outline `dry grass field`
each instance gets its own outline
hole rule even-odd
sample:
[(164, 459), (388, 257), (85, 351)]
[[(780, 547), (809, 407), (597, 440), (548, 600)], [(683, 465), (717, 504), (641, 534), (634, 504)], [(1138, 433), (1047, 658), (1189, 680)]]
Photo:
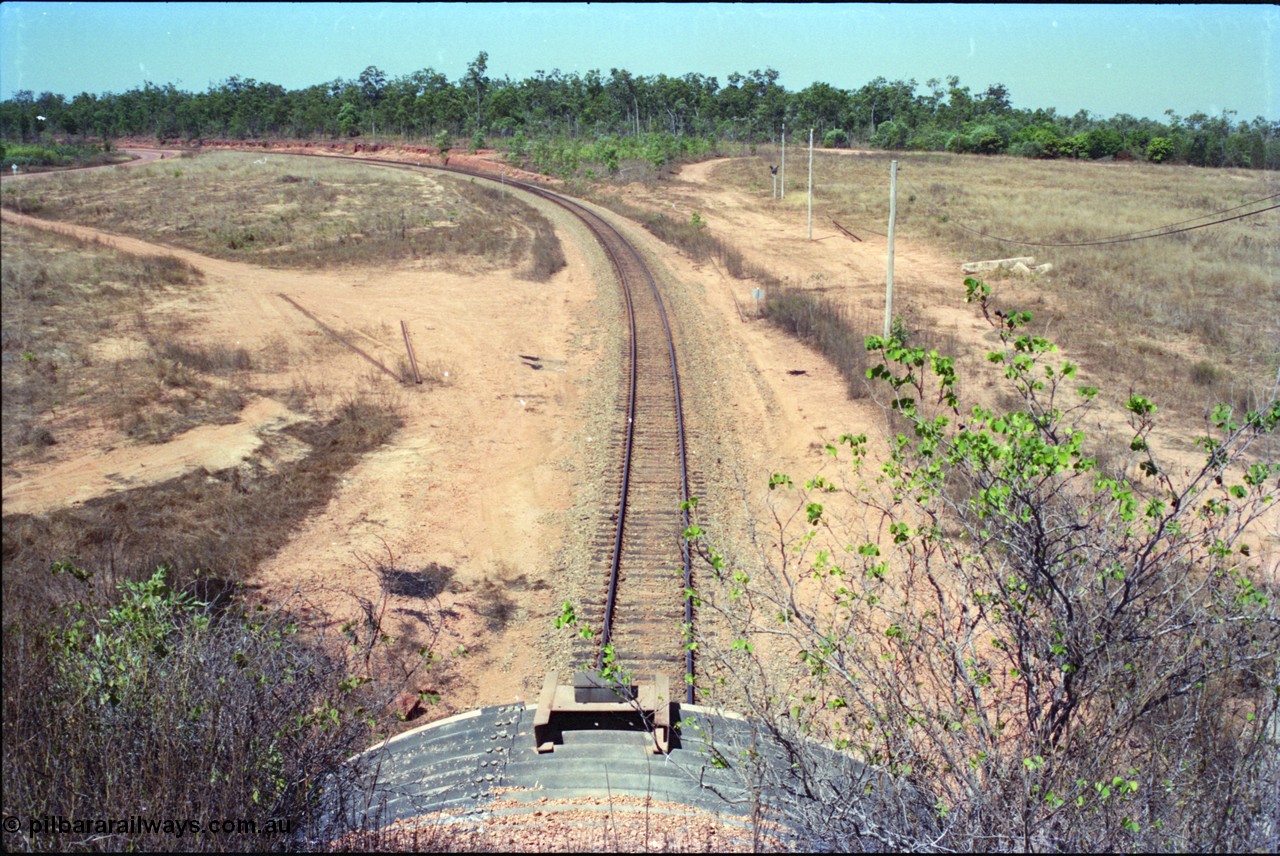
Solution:
[[(1239, 205), (1280, 194), (1280, 180), (1274, 173), (1140, 164), (1049, 161), (927, 153), (898, 154), (897, 236), (942, 249), (959, 262), (1030, 255), (1055, 267), (1051, 273), (1026, 279), (1011, 275), (987, 275), (1004, 304), (1034, 312), (1036, 332), (1048, 336), (1110, 384), (1133, 385), (1182, 412), (1202, 411), (1213, 401), (1227, 401), (1245, 408), (1275, 385), (1280, 359), (1280, 210), (1164, 237), (1079, 247), (1029, 245), (1095, 242), (1177, 224), (1193, 225), (1222, 210), (1225, 217), (1274, 204), (1275, 200), (1234, 211)], [(815, 159), (814, 222), (821, 235), (832, 233), (831, 219), (864, 236), (883, 234), (888, 220), (889, 154), (819, 154)], [(771, 195), (767, 153), (722, 164), (715, 176), (769, 203)], [(802, 211), (807, 204), (804, 152), (789, 154), (786, 208)]]
[[(5, 360), (3, 426), (5, 462), (31, 457), (59, 440), (59, 434), (84, 428), (87, 420), (100, 416), (130, 438), (158, 442), (199, 423), (233, 421), (244, 400), (233, 387), (209, 379), (248, 369), (252, 363), (244, 349), (215, 351), (180, 345), (163, 335), (146, 313), (169, 292), (189, 292), (202, 278), (198, 270), (171, 256), (133, 256), (69, 237), (8, 224), (0, 238), (5, 263), (0, 278), (3, 302), (0, 312)], [(124, 328), (133, 326), (143, 333), (138, 348), (111, 353)]]
[[(97, 438), (99, 455), (122, 443), (162, 444), (200, 425), (235, 423), (249, 398), (272, 392), (259, 386), (255, 369), (274, 368), (245, 348), (190, 340), (186, 323), (156, 310), (164, 300), (197, 291), (204, 278), (199, 270), (172, 255), (139, 256), (55, 233), (7, 223), (3, 231), (3, 447), (6, 478), (39, 463), (61, 443)], [(98, 566), (114, 565), (138, 571), (164, 564), (179, 570), (179, 579), (199, 567), (233, 581), (263, 555), (264, 543), (278, 544), (307, 512), (330, 496), (338, 473), (354, 464), (355, 454), (378, 446), (397, 426), (394, 409), (378, 397), (349, 399), (336, 411), (311, 414), (330, 425), (294, 427), (295, 440), (316, 454), (271, 467), (271, 449), (264, 449), (255, 467), (230, 471), (213, 480), (200, 473), (131, 492), (127, 503), (106, 498), (47, 516), (6, 516), (4, 534), (6, 610), (38, 601), (48, 564), (61, 556)], [(258, 521), (255, 527), (240, 526), (246, 514)], [(304, 410), (308, 400), (298, 395), (292, 403)], [(241, 478), (256, 482), (251, 496)]]
[(525, 274), (540, 281), (563, 265), (545, 219), (522, 203), (485, 183), (440, 181), (430, 174), (388, 169), (374, 170), (339, 160), (285, 158), (224, 151), (160, 161), (143, 168), (120, 172), (78, 172), (51, 177), (37, 184), (6, 187), (0, 200), (7, 209), (167, 243), (216, 258), (252, 262), (271, 267), (326, 269), (427, 259), (456, 267), (461, 258), (470, 270), (482, 259), (491, 268), (504, 268), (530, 256)]

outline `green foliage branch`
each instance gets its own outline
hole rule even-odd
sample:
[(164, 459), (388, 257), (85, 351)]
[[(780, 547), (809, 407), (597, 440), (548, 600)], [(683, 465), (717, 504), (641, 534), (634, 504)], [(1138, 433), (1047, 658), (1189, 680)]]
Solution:
[[(955, 360), (892, 337), (868, 337), (867, 349), (878, 361), (866, 374), (889, 392), (885, 405), (900, 429), (881, 454), (861, 435), (844, 435), (826, 448), (844, 476), (816, 475), (799, 486), (783, 473), (771, 477), (775, 530), (757, 565), (728, 562), (698, 525), (686, 533), (707, 563), (694, 597), (701, 613), (732, 629), (730, 643), (699, 635), (700, 660), (714, 676), (700, 686), (705, 696), (744, 706), (796, 758), (789, 775), (817, 808), (797, 809), (814, 846), (1052, 850), (1273, 849), (1280, 840), (1276, 737), (1280, 624), (1273, 587), (1246, 540), (1276, 516), (1280, 469), (1269, 442), (1280, 422), (1280, 398), (1246, 414), (1218, 406), (1195, 443), (1203, 456), (1196, 466), (1166, 464), (1153, 445), (1156, 405), (1138, 393), (1128, 396), (1127, 452), (1136, 478), (1100, 466), (1083, 427), (1099, 395), (1047, 339), (1029, 332), (1030, 313), (996, 311), (987, 284), (968, 278), (967, 295), (997, 332), (1000, 347), (988, 354), (1017, 399), (1013, 408), (963, 407)], [(858, 773), (832, 766), (819, 744), (854, 759)]]
[(244, 829), (175, 835), (165, 828), (120, 829), (92, 838), (51, 826), (30, 834), (25, 825), (5, 838), (7, 849), (64, 851), (69, 849), (219, 851), (307, 848), (345, 832), (340, 805), (356, 816), (376, 808), (366, 802), (377, 776), (346, 761), (368, 746), (374, 729), (386, 725), (392, 696), (420, 670), (430, 669), (438, 659), (429, 643), (409, 652), (385, 631), (386, 584), (381, 599), (358, 598), (363, 618), (341, 627), (342, 639), (316, 638), (304, 631), (283, 604), (273, 609), (233, 603), (212, 604), (170, 585), (170, 568), (159, 566), (149, 578), (121, 583), (107, 595), (92, 571), (61, 560), (52, 564), (52, 575), (69, 581), (71, 595), (46, 612), (26, 610), (5, 625), (3, 724), (6, 816), (122, 819), (137, 816), (148, 821), (242, 819), (279, 834), (263, 835)]

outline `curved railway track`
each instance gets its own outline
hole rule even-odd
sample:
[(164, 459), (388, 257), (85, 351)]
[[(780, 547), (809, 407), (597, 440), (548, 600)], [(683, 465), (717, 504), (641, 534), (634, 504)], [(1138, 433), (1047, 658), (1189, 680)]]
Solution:
[[(578, 218), (598, 241), (612, 265), (622, 289), (629, 329), (627, 380), (619, 398), (621, 456), (617, 473), (617, 501), (606, 517), (609, 540), (607, 577), (602, 577), (599, 595), (584, 601), (579, 619), (598, 633), (589, 640), (576, 638), (573, 661), (600, 669), (611, 650), (613, 667), (632, 674), (664, 673), (685, 687), (685, 702), (694, 703), (694, 659), (681, 628), (692, 625), (693, 611), (684, 589), (692, 587), (689, 545), (682, 536), (690, 521), (682, 505), (690, 496), (677, 357), (669, 321), (656, 281), (639, 253), (608, 221), (583, 204), (536, 185), (504, 180), (509, 185), (560, 206)], [(473, 171), (368, 158), (326, 155), (296, 155), (344, 159), (372, 165), (414, 170), (429, 169), (498, 182), (497, 177)]]

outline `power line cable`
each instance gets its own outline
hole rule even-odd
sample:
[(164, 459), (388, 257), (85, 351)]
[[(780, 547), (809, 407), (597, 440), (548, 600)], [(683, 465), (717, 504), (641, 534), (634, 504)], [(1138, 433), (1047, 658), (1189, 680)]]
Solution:
[(1157, 232), (1153, 234), (1136, 234), (1132, 236), (1124, 236), (1081, 242), (1063, 242), (1055, 243), (1022, 241), (990, 235), (969, 227), (956, 223), (957, 227), (995, 241), (1030, 247), (1079, 247), (1114, 244), (1167, 236), (1199, 229), (1256, 215), (1280, 208), (1280, 203), (1261, 209), (1192, 226)]
[[(1238, 215), (1219, 219), (1193, 226), (1177, 229), (1170, 227), (1179, 226), (1209, 217), (1214, 217), (1274, 199), (1280, 198), (1278, 193), (1215, 212), (1211, 212), (1185, 220), (1135, 232), (1125, 233), (1088, 241), (1070, 242), (1036, 242), (995, 236), (957, 222), (950, 221), (955, 227), (994, 241), (1022, 246), (1039, 247), (1082, 247), (1127, 242), (1176, 234), (1223, 223), (1263, 213), (1280, 207), (1275, 205)], [(927, 195), (908, 179), (904, 182), (921, 195)], [(941, 213), (935, 208), (930, 208), (934, 213)]]

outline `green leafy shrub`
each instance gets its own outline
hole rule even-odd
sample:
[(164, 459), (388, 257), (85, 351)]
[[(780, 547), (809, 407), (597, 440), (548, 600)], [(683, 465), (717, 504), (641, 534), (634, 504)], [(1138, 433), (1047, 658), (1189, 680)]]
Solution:
[(1114, 156), (1124, 148), (1124, 140), (1120, 132), (1109, 128), (1097, 128), (1088, 132), (1085, 136), (1084, 154), (1093, 159), (1098, 159)]
[(9, 144), (0, 156), (4, 161), (5, 169), (14, 164), (20, 167), (44, 167), (49, 168), (93, 165), (110, 162), (114, 159), (105, 156), (109, 150), (100, 150), (95, 146), (63, 144), (40, 145), (30, 144)]
[(1009, 153), (1015, 156), (1029, 158), (1044, 158), (1049, 157), (1046, 153), (1044, 147), (1036, 141), (1032, 140), (1022, 140), (1011, 145), (1009, 149)]
[(909, 137), (909, 130), (904, 124), (893, 121), (888, 121), (880, 124), (871, 138), (871, 144), (879, 148), (892, 149), (900, 149), (904, 147)]
[(448, 156), (451, 149), (452, 140), (450, 135), (447, 130), (442, 129), (436, 134), (435, 141), (441, 160), (442, 165), (447, 165), (448, 161)]
[(339, 130), (342, 135), (350, 137), (359, 136), (361, 132), (359, 128), (360, 121), (359, 110), (353, 103), (345, 102), (338, 110), (337, 118)]
[(1149, 141), (1146, 151), (1146, 156), (1148, 160), (1154, 163), (1161, 163), (1169, 159), (1174, 155), (1176, 148), (1174, 141), (1166, 137), (1154, 137)]
[[(1212, 410), (1210, 432), (1191, 439), (1204, 454), (1198, 467), (1165, 464), (1152, 439), (1158, 407), (1143, 395), (1130, 394), (1125, 405), (1131, 428), (1117, 449), (1097, 448), (1085, 432), (1099, 390), (1079, 382), (1075, 365), (1056, 359), (1056, 345), (1031, 332), (1031, 313), (994, 310), (988, 285), (969, 278), (968, 295), (994, 329), (1000, 345), (987, 356), (1009, 385), (1008, 405), (962, 405), (954, 359), (895, 338), (867, 337), (873, 364), (867, 371), (899, 427), (882, 451), (862, 435), (844, 434), (825, 448), (846, 474), (819, 473), (801, 486), (782, 473), (769, 480), (778, 527), (771, 558), (730, 563), (695, 524), (686, 534), (705, 559), (694, 598), (703, 628), (693, 638), (708, 680), (698, 685), (707, 701), (732, 692), (772, 741), (786, 745), (793, 767), (783, 775), (741, 758), (744, 781), (816, 795), (820, 807), (784, 806), (806, 849), (1017, 849), (1027, 851), (1276, 850), (1280, 760), (1275, 751), (1280, 628), (1274, 578), (1246, 541), (1280, 500), (1280, 464), (1268, 442), (1280, 425), (1280, 398), (1241, 414), (1224, 405)], [(834, 769), (815, 743), (848, 753), (858, 775)], [(752, 652), (768, 640), (769, 663)]]
[(946, 150), (958, 153), (994, 154), (1002, 152), (1007, 146), (1007, 141), (998, 128), (994, 126), (985, 124), (977, 125), (966, 123), (965, 129), (952, 135), (947, 140)]
[(945, 150), (950, 136), (947, 132), (939, 128), (931, 126), (917, 132), (908, 142), (907, 147), (917, 151), (938, 151)]
[(1059, 144), (1059, 151), (1063, 157), (1072, 158), (1078, 158), (1087, 156), (1088, 148), (1088, 139), (1087, 134), (1082, 133), (1071, 137), (1061, 140)]
[[(158, 568), (149, 579), (121, 584), (116, 591), (95, 593), (91, 572), (57, 561), (53, 574), (74, 577), (79, 592), (45, 617), (30, 614), (4, 627), (4, 773), (6, 810), (34, 818), (60, 816), (71, 820), (140, 818), (158, 828), (99, 831), (93, 846), (107, 850), (260, 851), (265, 848), (294, 849), (307, 837), (324, 839), (320, 788), (344, 786), (343, 761), (368, 743), (370, 730), (359, 704), (368, 691), (343, 683), (349, 664), (321, 653), (284, 614), (218, 609), (168, 585), (166, 568)], [(15, 835), (6, 827), (6, 849), (65, 850), (85, 847), (84, 832), (50, 826), (33, 830), (24, 825)], [(181, 835), (157, 827), (166, 820), (205, 823), (228, 818), (252, 820), (257, 831), (186, 831)]]
[(1061, 136), (1057, 130), (1051, 126), (1024, 128), (1016, 137), (1016, 142), (1011, 150), (1024, 156), (1042, 158), (1057, 158), (1060, 153)]

